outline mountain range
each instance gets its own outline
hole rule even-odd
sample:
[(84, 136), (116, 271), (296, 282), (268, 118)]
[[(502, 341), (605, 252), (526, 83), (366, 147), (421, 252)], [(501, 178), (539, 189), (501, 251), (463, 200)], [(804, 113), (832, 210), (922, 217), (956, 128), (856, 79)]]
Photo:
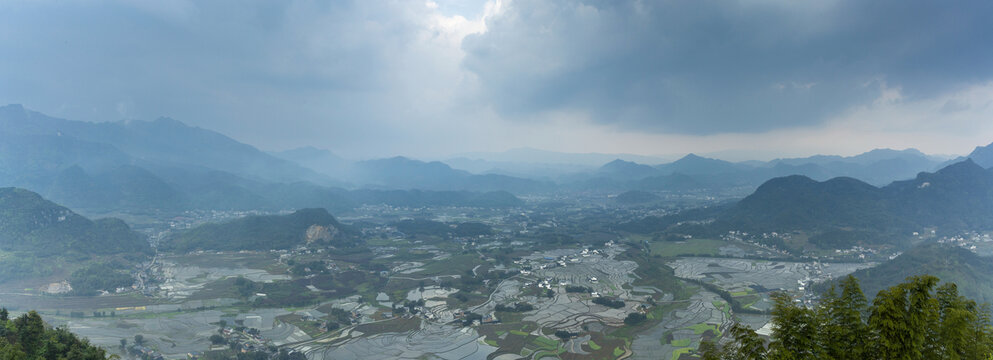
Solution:
[(993, 230), (993, 169), (985, 169), (969, 157), (933, 172), (922, 172), (912, 179), (893, 182), (883, 187), (877, 187), (854, 178), (839, 177), (823, 181), (818, 181), (802, 175), (796, 175), (774, 178), (765, 182), (750, 195), (717, 211), (695, 211), (696, 217), (685, 214), (662, 217), (650, 217), (619, 226), (622, 230), (641, 232), (687, 231), (686, 227), (678, 229), (677, 223), (689, 220), (708, 223), (706, 227), (692, 229), (712, 235), (734, 230), (752, 233), (779, 233), (802, 234), (812, 246), (828, 249), (842, 249), (857, 245), (871, 245), (888, 244), (900, 247), (908, 246), (915, 241), (910, 234), (933, 230), (939, 235), (952, 235), (965, 231)]
[(793, 175), (801, 175), (818, 180), (825, 180), (837, 177), (853, 177), (874, 185), (881, 186), (897, 180), (909, 179), (924, 171), (933, 171), (946, 163), (940, 158), (929, 156), (914, 149), (901, 150), (878, 149), (858, 155), (848, 157), (819, 155), (805, 158), (777, 159), (766, 162), (757, 161), (731, 162), (689, 154), (673, 162), (653, 166), (617, 159), (591, 172), (574, 176), (572, 180), (619, 189), (630, 189), (652, 191), (723, 190), (737, 188), (755, 189), (759, 185), (772, 178)]
[[(187, 125), (167, 117), (151, 121), (126, 121), (95, 123), (54, 118), (14, 105), (0, 107), (0, 185), (28, 188), (67, 206), (92, 214), (111, 209), (169, 212), (188, 209), (262, 209), (275, 210), (317, 207), (339, 212), (367, 203), (409, 204), (413, 201), (428, 201), (422, 205), (508, 206), (520, 202), (514, 195), (577, 191), (588, 193), (617, 194), (629, 191), (662, 192), (712, 191), (744, 197), (769, 179), (798, 174), (821, 182), (839, 176), (856, 178), (875, 186), (914, 178), (918, 173), (938, 169), (944, 160), (913, 150), (879, 149), (855, 156), (818, 156), (767, 161), (730, 162), (691, 154), (672, 162), (650, 165), (637, 162), (665, 161), (660, 158), (626, 155), (597, 167), (590, 167), (591, 161), (609, 158), (610, 154), (569, 154), (522, 149), (470, 161), (509, 162), (531, 157), (530, 167), (518, 167), (512, 175), (495, 170), (481, 173), (459, 169), (446, 162), (418, 160), (404, 157), (351, 161), (312, 146), (269, 154), (216, 132)], [(990, 147), (980, 147), (972, 155), (979, 164), (993, 162)]]
[[(113, 210), (136, 211), (178, 211), (188, 209), (242, 210), (247, 209), (284, 209), (320, 207), (337, 211), (350, 209), (369, 201), (379, 204), (418, 206), (437, 205), (468, 206), (488, 206), (492, 200), (503, 207), (520, 201), (502, 190), (523, 191), (544, 185), (532, 180), (493, 175), (475, 175), (453, 169), (441, 163), (428, 163), (402, 158), (346, 163), (314, 148), (270, 154), (212, 131), (190, 126), (165, 117), (152, 121), (127, 121), (96, 123), (58, 119), (28, 110), (19, 105), (0, 106), (0, 186), (15, 186), (30, 189), (72, 208), (95, 213)], [(362, 187), (340, 179), (359, 181)], [(410, 189), (425, 190), (409, 194)]]

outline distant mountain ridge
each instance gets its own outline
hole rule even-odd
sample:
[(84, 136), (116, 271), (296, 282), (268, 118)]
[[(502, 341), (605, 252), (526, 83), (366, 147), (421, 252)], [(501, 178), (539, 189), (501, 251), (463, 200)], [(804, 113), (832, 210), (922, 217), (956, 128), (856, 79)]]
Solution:
[(971, 159), (981, 166), (981, 167), (989, 169), (989, 168), (993, 167), (993, 143), (983, 146), (977, 146), (967, 157)]
[[(354, 192), (332, 186), (346, 186), (344, 182), (333, 180), (331, 175), (351, 175), (351, 164), (341, 165), (343, 160), (326, 151), (314, 148), (293, 150), (277, 154), (312, 165), (335, 161), (325, 175), (291, 161), (265, 153), (215, 132), (185, 125), (179, 121), (163, 118), (153, 121), (124, 121), (109, 123), (93, 123), (52, 118), (16, 105), (0, 106), (0, 186), (16, 186), (31, 189), (68, 206), (85, 211), (176, 211), (190, 209), (240, 210), (251, 209), (275, 210), (320, 207), (341, 211), (350, 209), (367, 201), (392, 205), (400, 203), (416, 206), (435, 204), (450, 206), (507, 206), (521, 201), (512, 195), (489, 196), (485, 193), (506, 190), (525, 191), (538, 182), (493, 175), (477, 176), (447, 168), (434, 177), (407, 177), (385, 168), (369, 175), (385, 178), (363, 179), (384, 190), (423, 188), (430, 191), (413, 194), (401, 192)], [(410, 170), (438, 165), (411, 161)], [(347, 174), (338, 174), (331, 170), (346, 166)], [(358, 170), (369, 171), (367, 167), (360, 165)]]
[[(966, 231), (993, 231), (993, 169), (984, 169), (968, 158), (931, 173), (924, 171), (911, 180), (895, 181), (884, 187), (877, 187), (857, 179), (842, 176), (821, 182), (799, 174), (774, 178), (763, 183), (750, 195), (719, 211), (682, 212), (678, 216), (650, 217), (618, 225), (618, 229), (642, 233), (666, 232), (695, 233), (701, 236), (715, 236), (731, 231), (741, 231), (751, 233), (767, 233), (802, 234), (808, 244), (825, 249), (844, 249), (856, 245), (877, 245), (886, 244), (904, 247), (913, 241), (911, 233), (933, 229), (939, 235), (954, 235)], [(685, 221), (700, 224), (680, 229), (673, 226)]]
[(825, 180), (837, 177), (852, 177), (879, 186), (898, 180), (911, 179), (919, 173), (938, 169), (942, 163), (940, 159), (926, 155), (915, 149), (898, 150), (876, 149), (865, 153), (850, 157), (818, 155), (805, 158), (777, 159), (766, 162), (757, 161), (731, 162), (689, 154), (673, 162), (653, 166), (617, 159), (602, 166), (594, 172), (565, 177), (563, 186), (577, 188), (600, 188), (617, 191), (632, 190), (655, 191), (691, 191), (695, 190), (720, 191), (737, 188), (752, 189), (772, 178), (793, 175), (802, 175), (818, 180)]
[(171, 118), (160, 118), (153, 121), (127, 121), (96, 123), (58, 119), (25, 109), (19, 105), (0, 106), (0, 129), (6, 135), (35, 136), (45, 136), (88, 143), (94, 146), (110, 146), (129, 156), (122, 164), (155, 164), (163, 166), (185, 166), (209, 168), (232, 173), (244, 177), (272, 181), (312, 181), (320, 183), (329, 179), (294, 163), (274, 157), (216, 132), (186, 125)]
[[(920, 172), (937, 170), (940, 160), (911, 149), (899, 150), (878, 149), (850, 157), (820, 155), (807, 158), (740, 162), (731, 162), (689, 154), (675, 161), (654, 165), (662, 159), (624, 154), (571, 154), (522, 149), (507, 152), (508, 159), (525, 156), (529, 165), (508, 170), (494, 168), (482, 173), (468, 172), (439, 161), (424, 161), (401, 157), (351, 162), (322, 149), (307, 147), (269, 154), (215, 132), (185, 125), (173, 119), (92, 123), (52, 118), (16, 105), (0, 107), (0, 186), (26, 187), (79, 210), (94, 209), (156, 210), (171, 211), (186, 209), (289, 209), (320, 206), (339, 212), (370, 198), (349, 192), (369, 188), (389, 194), (391, 190), (531, 194), (575, 191), (614, 194), (630, 191), (667, 192), (715, 192), (734, 197), (747, 194), (771, 178), (800, 174), (819, 181), (841, 176), (852, 177), (878, 186), (913, 178)], [(599, 167), (557, 167), (540, 161), (588, 161), (594, 159), (604, 160)], [(983, 148), (977, 148), (972, 156), (984, 161)], [(650, 161), (653, 165), (639, 163), (634, 161)]]
[(569, 153), (527, 148), (515, 148), (503, 152), (487, 153), (482, 152), (458, 154), (453, 157), (497, 163), (523, 163), (556, 164), (565, 164), (595, 168), (615, 159), (648, 164), (657, 164), (666, 161), (663, 157), (628, 154), (582, 153)]
[(932, 173), (921, 173), (915, 179), (895, 182), (881, 188), (850, 178), (835, 178), (821, 183), (802, 176), (793, 176), (771, 179), (716, 219), (720, 228), (757, 232), (773, 232), (804, 231), (815, 234), (833, 234), (830, 238), (811, 238), (822, 247), (841, 248), (850, 246), (865, 236), (850, 236), (863, 231), (878, 240), (907, 238), (909, 233), (927, 228), (937, 228), (939, 232), (953, 233), (957, 231), (993, 229), (993, 171), (982, 168), (969, 158)]
[(363, 161), (352, 164), (353, 174), (352, 180), (365, 182), (366, 184), (396, 189), (450, 190), (459, 191), (507, 191), (515, 193), (527, 193), (545, 191), (552, 189), (553, 184), (532, 180), (503, 175), (491, 174), (480, 175), (472, 174), (466, 171), (454, 169), (444, 163), (436, 161), (426, 162), (399, 156), (391, 158)]

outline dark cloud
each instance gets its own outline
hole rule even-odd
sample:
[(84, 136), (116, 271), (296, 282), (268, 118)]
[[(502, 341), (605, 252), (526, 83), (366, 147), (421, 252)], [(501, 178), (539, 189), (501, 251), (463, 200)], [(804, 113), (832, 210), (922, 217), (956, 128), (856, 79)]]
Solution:
[(467, 36), (462, 45), (467, 54), (463, 66), (478, 75), (485, 93), (504, 116), (523, 118), (540, 111), (575, 110), (588, 112), (594, 121), (635, 129), (702, 134), (732, 132), (759, 132), (779, 128), (817, 124), (856, 105), (869, 104), (880, 95), (880, 87), (900, 88), (907, 99), (922, 99), (993, 78), (993, 47), (987, 44), (993, 36), (993, 3), (986, 1), (939, 2), (916, 0), (802, 2), (798, 1), (575, 1), (521, 0), (510, 2), (502, 13), (487, 20), (487, 33)]
[[(976, 129), (989, 122), (985, 87), (971, 87), (993, 80), (993, 53), (989, 1), (938, 2), (882, 0), (623, 1), (493, 0), (488, 6), (478, 1), (313, 0), (117, 1), (0, 1), (0, 104), (15, 103), (59, 117), (96, 121), (172, 117), (270, 150), (314, 145), (352, 156), (416, 155), (504, 149), (525, 146), (566, 150), (655, 153), (678, 153), (723, 147), (729, 140), (713, 133), (745, 133), (734, 145), (747, 146), (755, 133), (804, 126), (813, 139), (825, 118), (848, 111), (859, 114), (851, 122), (887, 117), (877, 128), (901, 138), (900, 130), (919, 130), (921, 123), (956, 119), (955, 134), (990, 134)], [(892, 103), (880, 109), (858, 110), (879, 98), (884, 83)], [(902, 119), (919, 110), (939, 115), (918, 116), (913, 125)], [(797, 149), (807, 141), (780, 145)]]
[(397, 76), (394, 65), (421, 30), (415, 10), (371, 1), (214, 1), (190, 3), (178, 0), (166, 2), (13, 2), (0, 5), (0, 102), (21, 104), (56, 116), (95, 121), (169, 116), (192, 124), (218, 130), (262, 146), (287, 147), (304, 142), (333, 146), (335, 142), (373, 134), (390, 126), (376, 123), (393, 115), (382, 110), (383, 98), (392, 90)]

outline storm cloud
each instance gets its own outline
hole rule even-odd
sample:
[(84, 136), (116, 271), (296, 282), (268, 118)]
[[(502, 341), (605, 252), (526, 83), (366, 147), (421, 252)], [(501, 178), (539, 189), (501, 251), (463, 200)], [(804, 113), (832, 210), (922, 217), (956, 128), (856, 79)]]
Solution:
[[(0, 103), (21, 103), (31, 109), (74, 120), (111, 121), (166, 116), (223, 133), (268, 150), (313, 145), (358, 158), (394, 155), (436, 156), (471, 151), (497, 151), (526, 146), (555, 150), (662, 154), (742, 149), (789, 154), (816, 152), (853, 153), (879, 146), (919, 146), (932, 151), (962, 151), (993, 139), (990, 122), (993, 82), (992, 3), (980, 1), (939, 2), (909, 1), (568, 1), (546, 0), (440, 1), (83, 1), (40, 1), (0, 1)], [(826, 133), (853, 138), (846, 142), (823, 139)]]
[(923, 1), (589, 1), (520, 0), (509, 3), (503, 13), (487, 20), (487, 32), (469, 36), (464, 42), (466, 68), (478, 75), (489, 99), (493, 100), (499, 112), (512, 116), (536, 112), (567, 109), (589, 112), (594, 121), (643, 130), (703, 134), (731, 132), (759, 132), (780, 128), (817, 124), (853, 106), (874, 102), (883, 87), (899, 87), (909, 99), (926, 98), (954, 89), (990, 79), (993, 74), (993, 46), (986, 44), (993, 36), (993, 3), (986, 1), (937, 2)]

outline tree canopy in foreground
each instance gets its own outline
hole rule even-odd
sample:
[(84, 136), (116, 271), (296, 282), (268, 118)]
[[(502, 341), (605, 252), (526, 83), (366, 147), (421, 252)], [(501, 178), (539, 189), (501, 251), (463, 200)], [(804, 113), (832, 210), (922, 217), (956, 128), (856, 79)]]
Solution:
[(31, 311), (15, 319), (8, 319), (8, 312), (3, 308), (0, 312), (0, 353), (0, 359), (10, 360), (31, 359), (61, 360), (66, 359), (92, 360), (97, 359), (103, 360), (107, 357), (104, 350), (89, 343), (88, 339), (81, 339), (67, 329), (62, 327), (51, 328), (47, 326), (37, 312)]
[(956, 285), (952, 283), (938, 285), (939, 279), (932, 275), (908, 277), (906, 282), (880, 291), (870, 306), (856, 279), (850, 276), (843, 280), (837, 288), (833, 286), (825, 293), (819, 305), (809, 308), (795, 303), (789, 295), (780, 292), (773, 296), (775, 303), (772, 313), (773, 333), (769, 342), (764, 341), (750, 328), (740, 325), (733, 326), (722, 348), (708, 341), (700, 345), (701, 358), (706, 360), (729, 359), (833, 359), (837, 360), (858, 359), (902, 360), (933, 359), (993, 359), (993, 330), (989, 308), (959, 295)]

